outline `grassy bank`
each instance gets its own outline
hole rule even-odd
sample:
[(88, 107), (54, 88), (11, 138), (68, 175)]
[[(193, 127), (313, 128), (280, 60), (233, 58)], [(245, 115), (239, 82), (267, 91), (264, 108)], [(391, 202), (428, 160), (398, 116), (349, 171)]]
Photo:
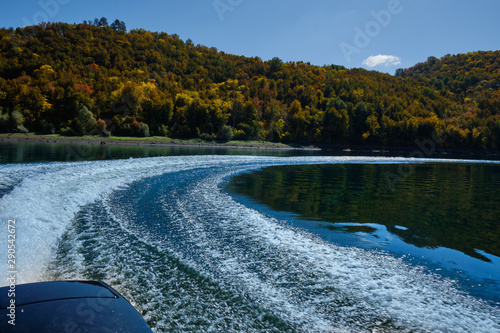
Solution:
[(273, 149), (312, 149), (317, 150), (317, 147), (311, 146), (306, 147), (294, 144), (288, 144), (259, 141), (231, 141), (227, 142), (215, 141), (207, 141), (199, 139), (176, 139), (165, 137), (156, 136), (152, 137), (122, 137), (112, 136), (108, 137), (92, 136), (63, 136), (58, 134), (46, 135), (39, 135), (32, 133), (25, 134), (16, 133), (12, 134), (0, 134), (0, 142), (23, 142), (46, 143), (64, 143), (87, 144), (110, 144), (133, 145), (159, 145), (170, 146), (174, 145), (185, 146), (211, 146), (237, 148), (250, 148)]
[(444, 158), (473, 159), (483, 159), (500, 160), (500, 150), (494, 150), (455, 149), (431, 147), (406, 147), (379, 146), (323, 145), (311, 145), (289, 144), (278, 143), (259, 141), (231, 141), (227, 142), (215, 141), (207, 141), (200, 139), (176, 139), (165, 137), (156, 136), (150, 137), (120, 137), (112, 136), (108, 137), (92, 136), (63, 136), (58, 134), (46, 135), (38, 135), (34, 133), (23, 134), (17, 133), (12, 134), (0, 134), (0, 142), (27, 143), (56, 143), (79, 144), (108, 145), (149, 146), (206, 147), (250, 149), (271, 149), (294, 150), (323, 151), (328, 154), (339, 155), (395, 156), (411, 157)]

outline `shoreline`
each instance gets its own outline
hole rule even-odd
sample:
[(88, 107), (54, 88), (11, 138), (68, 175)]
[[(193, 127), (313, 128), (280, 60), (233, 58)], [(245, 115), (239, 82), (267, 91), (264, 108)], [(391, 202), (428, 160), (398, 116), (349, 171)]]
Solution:
[(30, 143), (41, 144), (114, 145), (131, 146), (205, 148), (240, 149), (285, 150), (320, 152), (333, 155), (355, 155), (366, 154), (370, 156), (410, 156), (415, 155), (428, 158), (451, 158), (500, 160), (500, 150), (483, 150), (448, 148), (436, 148), (429, 152), (417, 147), (368, 146), (360, 146), (336, 144), (328, 145), (329, 144), (307, 145), (277, 143), (261, 141), (245, 141), (211, 142), (198, 139), (175, 139), (163, 137), (149, 137), (145, 138), (125, 137), (76, 136), (72, 137), (57, 135), (44, 135), (12, 133), (2, 133), (0, 137), (0, 143)]
[(56, 135), (46, 135), (24, 134), (15, 133), (17, 134), (0, 134), (0, 142), (12, 143), (69, 144), (115, 145), (142, 146), (175, 147), (196, 147), (219, 148), (265, 149), (302, 150), (314, 150), (318, 151), (322, 149), (315, 146), (288, 145), (281, 143), (276, 143), (260, 141), (242, 141), (214, 142), (204, 141), (200, 139), (175, 139), (163, 137), (149, 137), (145, 138), (123, 137), (78, 136), (71, 137)]

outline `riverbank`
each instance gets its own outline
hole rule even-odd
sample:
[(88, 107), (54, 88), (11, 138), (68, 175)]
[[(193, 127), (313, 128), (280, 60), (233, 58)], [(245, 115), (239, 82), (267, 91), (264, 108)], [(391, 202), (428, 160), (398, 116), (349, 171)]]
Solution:
[(279, 149), (302, 150), (321, 150), (321, 148), (314, 146), (307, 146), (259, 141), (234, 141), (224, 142), (206, 141), (199, 139), (175, 139), (164, 137), (148, 137), (144, 138), (130, 137), (119, 137), (81, 136), (69, 137), (56, 134), (50, 135), (22, 134), (16, 133), (14, 134), (0, 134), (0, 142), (38, 143), (57, 143), (105, 145), (105, 144), (116, 145), (145, 146), (168, 146), (205, 147), (237, 148), (258, 149)]
[(131, 137), (119, 137), (81, 136), (69, 137), (56, 134), (50, 135), (37, 135), (33, 133), (25, 134), (16, 133), (12, 134), (0, 134), (0, 142), (21, 143), (55, 143), (85, 145), (110, 145), (164, 147), (188, 147), (221, 148), (251, 149), (274, 150), (316, 151), (328, 155), (354, 155), (377, 156), (395, 156), (437, 158), (482, 159), (500, 160), (500, 150), (482, 150), (447, 148), (437, 148), (431, 145), (427, 145), (420, 147), (365, 146), (354, 146), (337, 144), (331, 145), (325, 144), (311, 145), (289, 144), (260, 141), (232, 141), (226, 142), (206, 141), (199, 139), (176, 139), (164, 137), (149, 137), (145, 138)]

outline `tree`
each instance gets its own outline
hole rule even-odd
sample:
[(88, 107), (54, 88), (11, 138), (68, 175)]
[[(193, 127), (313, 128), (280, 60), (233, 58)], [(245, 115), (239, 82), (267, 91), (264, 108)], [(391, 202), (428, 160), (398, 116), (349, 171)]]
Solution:
[(109, 136), (110, 134), (108, 130), (107, 132), (107, 125), (106, 121), (102, 120), (103, 119), (98, 119), (96, 123), (96, 126), (99, 131), (100, 135), (103, 136)]
[(199, 136), (200, 133), (206, 133), (211, 132), (208, 127), (210, 126), (208, 119), (208, 107), (203, 102), (200, 98), (195, 98), (189, 105), (186, 109), (185, 114), (187, 124), (191, 131), (192, 135)]
[(347, 105), (345, 103), (341, 98), (337, 96), (338, 97), (332, 98), (330, 99), (327, 104), (327, 109), (333, 107), (337, 110), (345, 110), (347, 109)]
[(364, 120), (367, 118), (368, 114), (368, 110), (365, 103), (364, 102), (360, 102), (358, 103), (357, 103), (354, 109), (354, 113), (356, 120)]
[(438, 60), (437, 58), (433, 56), (429, 56), (427, 59), (427, 63), (430, 65), (431, 65), (435, 64)]
[(228, 54), (200, 45), (191, 48), (192, 40), (182, 41), (176, 34), (154, 33), (141, 29), (126, 31), (125, 23), (117, 19), (109, 26), (106, 17), (82, 24), (48, 23), (16, 29), (0, 29), (0, 131), (25, 131), (24, 126), (35, 132), (93, 133), (93, 128), (84, 125), (86, 117), (77, 117), (84, 106), (110, 127), (105, 130), (117, 134), (139, 135), (139, 128), (144, 135), (146, 123), (152, 135), (171, 135), (175, 137), (197, 136), (205, 132), (206, 139), (221, 134), (223, 125), (230, 125), (236, 139), (260, 138), (275, 141), (309, 140), (358, 144), (366, 140), (372, 143), (415, 145), (415, 138), (429, 137), (435, 129), (450, 137), (444, 144), (449, 147), (474, 147), (478, 149), (500, 147), (500, 131), (497, 123), (500, 117), (500, 51), (477, 52), (429, 59), (410, 68), (397, 70), (395, 74), (405, 78), (339, 66), (314, 66), (299, 62), (285, 63), (277, 57), (265, 62), (260, 59)]
[(376, 139), (378, 135), (378, 129), (380, 129), (380, 125), (378, 121), (378, 118), (376, 114), (371, 114), (366, 120), (366, 124), (368, 128), (368, 132), (363, 133), (363, 137), (366, 141), (366, 139), (371, 136), (374, 139)]
[(369, 114), (368, 108), (364, 102), (358, 102), (354, 108), (352, 120), (352, 124), (351, 128), (353, 140), (357, 141), (359, 142), (362, 138), (363, 133), (367, 132), (367, 126), (366, 121)]
[(141, 122), (137, 130), (137, 135), (140, 137), (148, 137), (150, 136), (149, 127), (147, 124)]
[(21, 111), (17, 109), (11, 112), (7, 112), (3, 113), (0, 106), (0, 133), (4, 132), (5, 133), (11, 132), (26, 133), (30, 132), (24, 127), (24, 117)]
[(270, 71), (271, 73), (275, 73), (280, 71), (282, 70), (284, 65), (283, 61), (279, 58), (278, 57), (274, 57), (269, 61)]
[(349, 126), (349, 117), (346, 109), (341, 109), (339, 110), (332, 106), (327, 111), (324, 115), (323, 121), (323, 125), (328, 135), (328, 142), (332, 144), (332, 140), (343, 141), (347, 134)]
[(108, 27), (108, 22), (107, 18), (103, 17), (101, 19), (95, 18), (94, 21), (94, 25), (98, 27)]
[(291, 118), (289, 122), (290, 124), (290, 131), (294, 139), (299, 141), (303, 141), (306, 137), (306, 132), (307, 128), (310, 124), (310, 115), (309, 106), (303, 109), (300, 102), (296, 99), (290, 106), (290, 112)]
[(258, 120), (259, 116), (259, 114), (256, 106), (253, 101), (247, 101), (243, 106), (241, 118), (241, 121), (245, 123), (250, 124), (255, 120)]
[(219, 132), (217, 137), (219, 140), (226, 141), (226, 142), (232, 140), (234, 133), (233, 135), (233, 131), (231, 127), (227, 125), (223, 125), (220, 131)]
[(85, 106), (83, 106), (79, 111), (76, 119), (75, 122), (77, 125), (75, 126), (77, 131), (81, 134), (86, 134), (96, 127), (96, 120), (94, 116), (90, 110)]
[(231, 113), (232, 126), (233, 128), (237, 126), (236, 125), (240, 123), (242, 115), (243, 104), (242, 103), (240, 99), (235, 99), (232, 104)]
[(208, 106), (209, 108), (209, 113), (210, 121), (212, 124), (214, 132), (219, 131), (224, 124), (225, 126), (228, 122), (230, 117), (231, 103), (227, 101), (223, 101), (222, 99), (216, 99), (212, 100)]
[(114, 30), (118, 32), (126, 33), (126, 25), (124, 22), (117, 19), (109, 26)]
[(55, 72), (50, 65), (43, 65), (38, 69), (37, 69), (32, 73), (38, 78), (50, 79), (54, 76)]
[(396, 69), (395, 74), (395, 76), (400, 77), (402, 77), (404, 75), (405, 69), (401, 68), (397, 68), (399, 69)]
[(172, 119), (174, 106), (172, 101), (170, 99), (157, 101), (154, 101), (150, 99), (144, 99), (141, 104), (142, 113), (148, 124), (152, 124), (165, 125), (169, 124)]
[(12, 113), (10, 119), (11, 124), (11, 128), (16, 132), (25, 133), (29, 132), (23, 125), (24, 121), (24, 117), (21, 111), (20, 111), (16, 109)]

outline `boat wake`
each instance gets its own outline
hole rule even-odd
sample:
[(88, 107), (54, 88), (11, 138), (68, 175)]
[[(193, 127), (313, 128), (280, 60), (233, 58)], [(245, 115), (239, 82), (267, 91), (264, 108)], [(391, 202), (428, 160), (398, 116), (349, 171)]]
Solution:
[[(500, 332), (500, 309), (496, 306), (460, 291), (452, 281), (385, 253), (337, 245), (237, 202), (221, 188), (224, 181), (234, 174), (271, 165), (326, 163), (407, 163), (412, 161), (400, 158), (330, 157), (285, 158), (231, 156), (186, 156), (132, 160), (0, 166), (0, 216), (1, 220), (16, 219), (18, 283), (60, 279), (98, 279), (109, 283), (132, 301), (155, 331), (214, 331), (395, 332)], [(2, 263), (1, 274), (7, 272), (6, 264)], [(0, 237), (8, 239), (3, 229)]]

